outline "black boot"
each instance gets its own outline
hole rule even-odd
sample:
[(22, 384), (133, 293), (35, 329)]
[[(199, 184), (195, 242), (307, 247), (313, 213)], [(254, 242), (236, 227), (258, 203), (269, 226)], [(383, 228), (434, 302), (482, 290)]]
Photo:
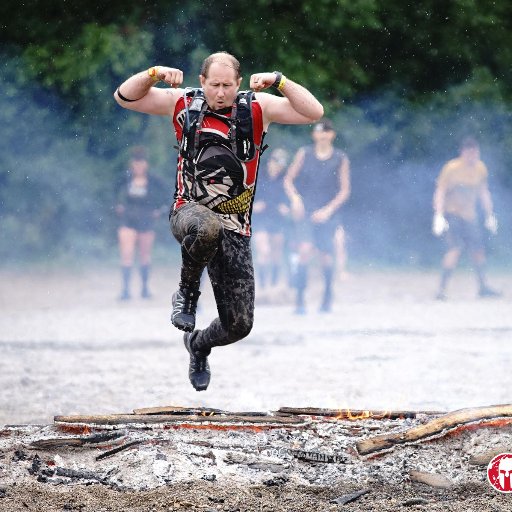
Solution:
[(478, 295), (480, 298), (484, 298), (501, 297), (502, 293), (489, 287), (486, 282), (485, 275), (484, 264), (475, 264), (475, 274), (476, 272), (479, 288)]
[(193, 346), (193, 342), (199, 331), (196, 331), (192, 333), (185, 333), (184, 338), (184, 344), (190, 356), (189, 369), (189, 379), (194, 388), (198, 391), (206, 390), (209, 384), (211, 375), (207, 357), (210, 353), (210, 349), (208, 352), (198, 351), (194, 350)]
[(151, 293), (150, 293), (148, 288), (149, 270), (150, 269), (149, 265), (142, 265), (140, 268), (140, 273), (142, 284), (141, 293), (141, 297), (145, 299), (150, 299), (151, 297)]
[(130, 300), (131, 296), (130, 295), (130, 286), (131, 270), (131, 266), (122, 266), (121, 268), (123, 288), (121, 293), (118, 299), (122, 301)]
[(484, 298), (501, 297), (502, 293), (499, 291), (495, 290), (484, 284), (480, 286), (478, 294), (479, 297)]
[(435, 299), (440, 301), (444, 301), (447, 299), (446, 292), (445, 292), (448, 281), (453, 273), (453, 269), (447, 268), (443, 268), (442, 270), (440, 283), (439, 287), (438, 292), (435, 297)]
[(183, 331), (190, 332), (194, 330), (195, 326), (197, 304), (200, 293), (199, 289), (184, 288), (180, 287), (177, 292), (174, 293), (172, 299), (173, 310), (171, 316), (171, 321), (174, 326)]
[(333, 267), (329, 266), (324, 266), (323, 270), (325, 285), (322, 301), (318, 312), (327, 313), (331, 312), (332, 306), (332, 291), (333, 271)]
[(280, 265), (274, 263), (271, 267), (271, 285), (275, 287), (278, 283), (280, 274)]
[(302, 315), (306, 314), (306, 310), (304, 297), (307, 284), (308, 270), (308, 266), (303, 264), (299, 264), (297, 268), (296, 277), (296, 287), (297, 291), (295, 309), (295, 314)]

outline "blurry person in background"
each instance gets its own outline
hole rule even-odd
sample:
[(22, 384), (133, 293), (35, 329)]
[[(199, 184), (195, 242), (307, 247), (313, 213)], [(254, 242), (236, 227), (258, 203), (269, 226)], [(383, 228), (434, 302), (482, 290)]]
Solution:
[(335, 235), (339, 222), (336, 214), (341, 205), (345, 203), (350, 194), (350, 163), (346, 154), (333, 146), (336, 135), (331, 120), (325, 119), (314, 125), (312, 133), (313, 144), (300, 148), (296, 154), (287, 172), (284, 182), (285, 189), (291, 202), (292, 216), (296, 222), (295, 230), (297, 249), (297, 261), (294, 269), (293, 284), (296, 289), (296, 314), (304, 314), (306, 310), (305, 299), (309, 264), (315, 252), (319, 254), (324, 282), (324, 290), (319, 312), (331, 312), (333, 296), (332, 290), (335, 259)]
[(347, 270), (347, 261), (348, 259), (346, 245), (347, 244), (346, 239), (346, 232), (342, 223), (339, 223), (336, 229), (334, 238), (335, 250), (335, 262), (336, 274), (337, 278), (341, 281), (345, 281), (349, 278), (349, 274)]
[(288, 162), (288, 152), (282, 148), (277, 148), (271, 152), (264, 168), (260, 170), (257, 185), (258, 198), (253, 203), (253, 238), (255, 246), (255, 269), (256, 277), (262, 291), (268, 287), (275, 288), (279, 283), (280, 273), (282, 269), (285, 244), (285, 233), (288, 227), (290, 209), (283, 185), (284, 172)]
[(434, 236), (444, 235), (447, 246), (442, 262), (442, 273), (439, 288), (436, 296), (437, 300), (445, 300), (447, 283), (458, 263), (462, 250), (467, 250), (471, 258), (478, 281), (478, 297), (494, 297), (502, 294), (488, 287), (485, 276), (485, 267), (486, 257), (482, 230), (479, 222), (477, 206), (481, 207), (485, 216), (484, 226), (494, 235), (497, 231), (497, 221), (493, 211), (493, 204), (488, 185), (488, 172), (485, 164), (481, 161), (479, 144), (473, 137), (467, 137), (461, 143), (459, 156), (447, 162), (443, 167), (437, 180), (433, 201), (434, 215), (432, 229)]
[(155, 233), (154, 228), (155, 220), (168, 211), (169, 196), (166, 192), (166, 188), (160, 179), (153, 175), (148, 173), (149, 165), (145, 147), (140, 146), (132, 148), (127, 175), (117, 192), (117, 203), (115, 209), (120, 221), (118, 232), (118, 239), (121, 263), (122, 277), (122, 290), (118, 300), (127, 300), (131, 299), (130, 283), (132, 268), (134, 264), (136, 248), (138, 247), (139, 255), (140, 274), (142, 283), (140, 296), (146, 299), (151, 297), (148, 284), (153, 244), (155, 239)]

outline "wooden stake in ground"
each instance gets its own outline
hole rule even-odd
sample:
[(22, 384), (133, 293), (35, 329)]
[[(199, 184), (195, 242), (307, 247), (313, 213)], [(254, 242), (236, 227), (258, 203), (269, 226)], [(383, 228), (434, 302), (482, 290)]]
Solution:
[(410, 429), (404, 432), (377, 436), (360, 441), (356, 445), (357, 450), (360, 455), (366, 455), (383, 450), (389, 449), (398, 444), (403, 444), (415, 442), (424, 439), (439, 435), (444, 435), (448, 431), (462, 425), (479, 421), (500, 418), (512, 417), (512, 404), (500, 405), (484, 407), (463, 409), (441, 416), (425, 424)]

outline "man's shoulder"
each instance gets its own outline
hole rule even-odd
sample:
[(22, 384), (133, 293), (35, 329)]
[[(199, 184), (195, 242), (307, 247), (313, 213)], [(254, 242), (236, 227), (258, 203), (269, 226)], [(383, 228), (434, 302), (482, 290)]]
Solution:
[(444, 166), (445, 169), (456, 169), (461, 167), (463, 163), (461, 159), (458, 157), (456, 158), (454, 158), (447, 161)]
[(335, 156), (341, 160), (342, 160), (348, 157), (347, 156), (346, 153), (342, 150), (338, 148), (335, 147), (333, 153)]
[(488, 174), (488, 170), (486, 164), (481, 160), (479, 160), (477, 164), (477, 170), (483, 174), (486, 175)]

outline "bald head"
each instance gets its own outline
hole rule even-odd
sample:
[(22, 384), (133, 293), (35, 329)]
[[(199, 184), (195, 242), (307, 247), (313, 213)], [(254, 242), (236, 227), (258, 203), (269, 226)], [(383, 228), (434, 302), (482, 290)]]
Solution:
[(235, 74), (235, 79), (240, 78), (240, 64), (238, 60), (232, 55), (226, 52), (219, 52), (212, 54), (204, 60), (201, 69), (201, 73), (200, 73), (203, 77), (208, 78), (208, 74), (210, 67), (213, 63), (224, 65), (234, 70)]

